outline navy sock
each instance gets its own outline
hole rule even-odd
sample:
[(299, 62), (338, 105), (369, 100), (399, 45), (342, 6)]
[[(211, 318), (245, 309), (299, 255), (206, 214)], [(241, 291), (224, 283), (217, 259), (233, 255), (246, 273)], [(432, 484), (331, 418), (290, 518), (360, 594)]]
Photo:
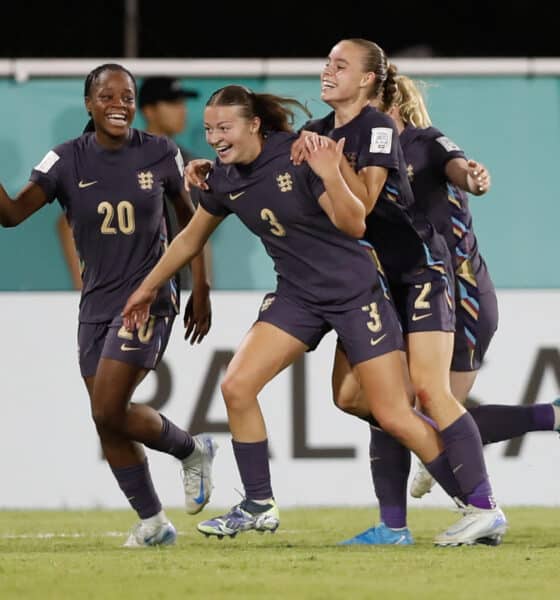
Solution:
[(143, 463), (127, 467), (111, 468), (119, 486), (125, 495), (131, 506), (137, 513), (142, 520), (153, 516), (159, 513), (163, 509), (154, 487), (148, 465), (147, 457)]
[(152, 449), (172, 455), (181, 460), (189, 456), (193, 451), (195, 447), (193, 438), (189, 433), (178, 427), (164, 416), (160, 414), (162, 421), (162, 429), (159, 437), (156, 441), (145, 443), (146, 446)]
[(555, 418), (553, 405), (549, 404), (536, 404), (529, 406), (482, 405), (469, 410), (479, 430), (483, 443), (488, 444), (511, 439), (532, 431), (554, 431)]
[(380, 515), (381, 521), (391, 528), (402, 528), (407, 526), (407, 482), (410, 469), (410, 451), (394, 438), (379, 428), (370, 427), (370, 466), (375, 492), (379, 502)]
[(490, 508), (495, 506), (484, 460), (480, 433), (473, 418), (469, 413), (466, 413), (440, 432), (449, 464), (461, 490), (461, 495), (465, 498), (467, 503), (482, 508)]
[(238, 442), (232, 439), (232, 444), (234, 453), (247, 499), (252, 500), (264, 500), (273, 497), (270, 474), (268, 450), (268, 440), (252, 443)]

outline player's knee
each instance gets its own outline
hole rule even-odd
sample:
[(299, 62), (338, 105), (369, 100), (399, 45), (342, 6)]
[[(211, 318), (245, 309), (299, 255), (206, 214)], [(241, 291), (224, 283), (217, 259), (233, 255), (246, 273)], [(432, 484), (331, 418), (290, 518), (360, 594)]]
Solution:
[(94, 407), (92, 410), (92, 417), (97, 430), (100, 434), (104, 433), (111, 433), (120, 432), (124, 426), (124, 420), (122, 415), (110, 408), (104, 407)]
[(256, 397), (255, 393), (247, 383), (245, 378), (235, 373), (227, 374), (227, 372), (221, 385), (221, 391), (225, 402), (229, 410), (242, 410), (251, 404)]

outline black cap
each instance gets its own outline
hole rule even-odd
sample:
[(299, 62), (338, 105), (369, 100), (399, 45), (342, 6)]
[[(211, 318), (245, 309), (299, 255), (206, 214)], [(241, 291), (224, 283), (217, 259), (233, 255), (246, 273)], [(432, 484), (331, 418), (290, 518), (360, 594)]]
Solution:
[(198, 91), (183, 88), (179, 79), (165, 76), (159, 76), (155, 77), (148, 77), (144, 79), (140, 87), (138, 97), (138, 102), (140, 109), (146, 105), (154, 104), (160, 101), (172, 101), (183, 98), (195, 98), (199, 96)]

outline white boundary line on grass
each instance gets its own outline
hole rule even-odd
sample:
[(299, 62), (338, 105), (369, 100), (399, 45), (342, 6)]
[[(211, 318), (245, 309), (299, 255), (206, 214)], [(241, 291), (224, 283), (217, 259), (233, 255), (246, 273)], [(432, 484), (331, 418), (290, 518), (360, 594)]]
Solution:
[[(123, 537), (130, 533), (130, 531), (125, 531), (121, 532), (117, 531), (107, 531), (109, 532), (93, 533), (64, 532), (58, 533), (50, 532), (31, 534), (32, 533), (12, 534), (0, 534), (0, 540), (36, 539), (47, 539), (68, 538), (72, 539), (85, 538), (99, 538), (108, 537), (106, 538)], [(300, 533), (303, 531), (282, 529), (281, 533), (286, 534)], [(176, 533), (180, 536), (192, 535), (193, 531), (179, 531)]]

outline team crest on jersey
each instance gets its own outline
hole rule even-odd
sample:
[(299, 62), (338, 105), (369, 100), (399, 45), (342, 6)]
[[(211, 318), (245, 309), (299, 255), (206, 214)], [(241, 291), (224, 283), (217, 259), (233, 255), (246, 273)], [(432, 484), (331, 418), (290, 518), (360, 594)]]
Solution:
[(414, 169), (412, 164), (408, 164), (407, 167), (407, 176), (410, 182), (411, 180), (411, 183), (414, 179)]
[(260, 308), (259, 312), (263, 312), (265, 311), (271, 306), (275, 299), (275, 296), (267, 296), (263, 301)]
[(357, 161), (357, 152), (345, 152), (344, 155), (346, 158), (349, 164), (352, 168), (354, 170), (356, 169)]
[(289, 172), (281, 173), (276, 176), (276, 181), (281, 192), (287, 192), (292, 191), (293, 187), (293, 182), (292, 177)]
[(152, 171), (146, 171), (142, 172), (139, 172), (137, 176), (138, 176), (138, 182), (141, 190), (151, 190), (153, 186), (154, 182), (154, 177)]

